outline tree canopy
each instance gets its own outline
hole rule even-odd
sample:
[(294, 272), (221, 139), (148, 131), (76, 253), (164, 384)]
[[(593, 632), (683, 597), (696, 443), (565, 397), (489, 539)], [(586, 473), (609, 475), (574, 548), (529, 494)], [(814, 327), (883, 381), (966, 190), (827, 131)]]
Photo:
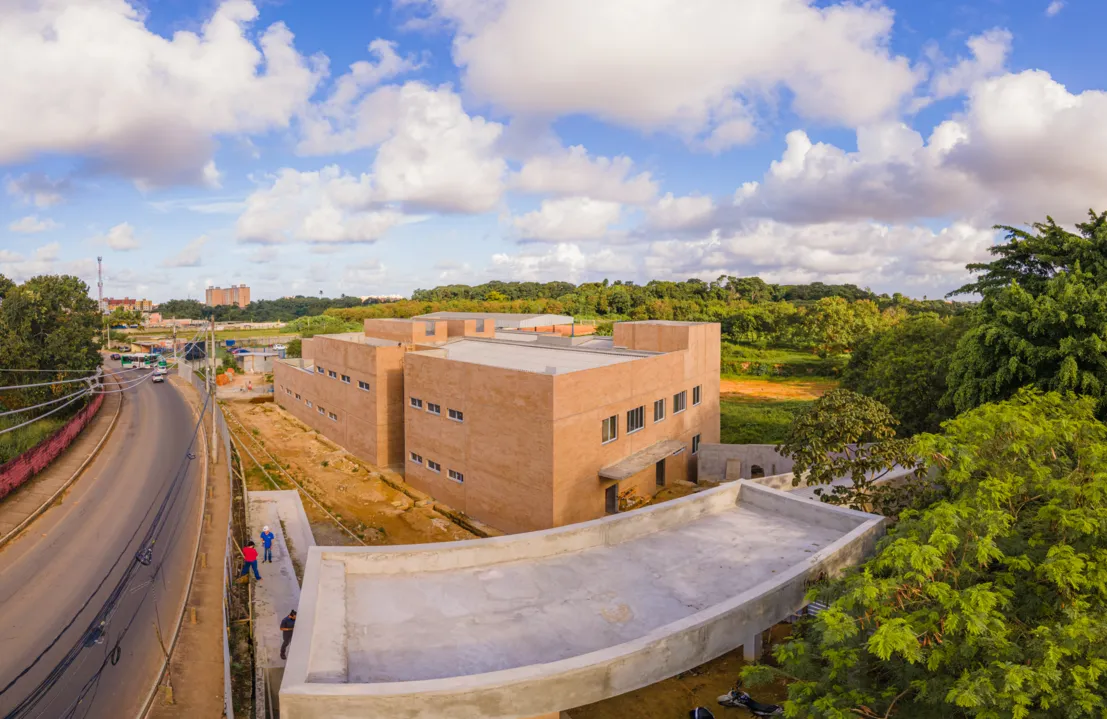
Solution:
[(1006, 402), (984, 405), (945, 423), (942, 435), (921, 435), (914, 450), (941, 474), (949, 496), (921, 511), (906, 511), (870, 560), (841, 578), (817, 588), (811, 595), (829, 603), (828, 609), (798, 625), (792, 639), (776, 648), (779, 669), (759, 666), (744, 670), (746, 681), (757, 682), (780, 672), (794, 680), (789, 686), (788, 716), (824, 719), (888, 718), (947, 719), (962, 717), (1068, 719), (1102, 717), (1107, 703), (1107, 492), (1107, 427), (1096, 419), (1094, 399), (1025, 390)]
[(1089, 222), (1077, 224), (1077, 233), (1068, 232), (1051, 219), (1034, 225), (1035, 234), (1006, 226), (1007, 242), (992, 249), (999, 258), (991, 263), (969, 266), (981, 276), (960, 290), (982, 293), (974, 327), (963, 336), (952, 359), (948, 383), (948, 399), (958, 412), (1010, 396), (1027, 384), (1043, 390), (1070, 391), (1097, 399), (1099, 416), (1107, 416), (1107, 213), (1092, 213)]

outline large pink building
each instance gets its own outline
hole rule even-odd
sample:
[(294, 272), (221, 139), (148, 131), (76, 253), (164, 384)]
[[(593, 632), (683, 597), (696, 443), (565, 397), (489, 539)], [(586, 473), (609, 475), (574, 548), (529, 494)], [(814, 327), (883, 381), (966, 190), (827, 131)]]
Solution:
[(718, 324), (656, 321), (617, 323), (613, 337), (572, 337), (496, 328), (496, 314), (482, 317), (367, 321), (364, 332), (304, 340), (304, 359), (279, 362), (275, 367), (276, 400), (298, 418), (366, 460), (401, 471), (410, 484), (483, 522), (508, 532), (530, 531), (593, 519), (651, 497), (657, 489), (681, 480), (695, 480), (695, 458), (700, 444), (719, 442), (719, 387), (720, 329)]

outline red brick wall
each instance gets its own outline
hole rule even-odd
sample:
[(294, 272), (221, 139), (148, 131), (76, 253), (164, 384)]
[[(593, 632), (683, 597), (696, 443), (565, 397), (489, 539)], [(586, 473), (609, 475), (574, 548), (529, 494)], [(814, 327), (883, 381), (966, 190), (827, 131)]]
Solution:
[(29, 480), (48, 465), (69, 446), (100, 408), (104, 395), (98, 393), (91, 403), (77, 413), (68, 423), (49, 438), (21, 455), (0, 466), (0, 498), (2, 498)]

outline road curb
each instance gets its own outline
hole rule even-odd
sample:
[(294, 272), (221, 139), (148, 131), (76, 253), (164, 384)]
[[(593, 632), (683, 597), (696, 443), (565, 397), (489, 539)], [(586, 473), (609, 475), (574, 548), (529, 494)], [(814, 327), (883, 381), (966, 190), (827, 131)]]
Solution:
[[(199, 431), (204, 446), (203, 465), (203, 473), (201, 483), (201, 500), (198, 527), (195, 544), (193, 563), (175, 627), (161, 668), (157, 675), (153, 686), (135, 719), (143, 719), (149, 714), (163, 678), (169, 666), (178, 641), (195, 579), (204, 529), (204, 521), (207, 505), (208, 458), (210, 454), (209, 440), (202, 421), (204, 412), (201, 404), (198, 413), (201, 420)], [(181, 389), (175, 382), (170, 382), (179, 393)], [(197, 409), (192, 403), (185, 399), (193, 410)]]
[[(123, 407), (125, 391), (119, 393), (119, 403), (108, 429), (93, 450), (65, 483), (47, 500), (43, 503), (16, 527), (0, 538), (0, 549), (14, 539), (28, 527), (64, 494), (98, 455), (101, 449), (113, 432)], [(112, 374), (113, 379), (119, 387), (119, 380)]]

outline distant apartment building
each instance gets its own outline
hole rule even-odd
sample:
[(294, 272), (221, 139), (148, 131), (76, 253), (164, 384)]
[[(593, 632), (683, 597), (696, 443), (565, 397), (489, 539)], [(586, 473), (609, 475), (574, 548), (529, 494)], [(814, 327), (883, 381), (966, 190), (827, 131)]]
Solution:
[(117, 309), (122, 309), (126, 311), (138, 311), (147, 312), (152, 311), (154, 306), (151, 300), (145, 299), (117, 298), (103, 298), (100, 302), (100, 309), (102, 313), (108, 314)]
[(246, 307), (250, 302), (250, 288), (244, 284), (232, 285), (228, 288), (210, 287), (206, 289), (206, 293), (205, 302), (207, 306), (230, 305), (236, 305), (241, 308)]
[(277, 401), (305, 423), (370, 462), (402, 471), (408, 483), (481, 521), (508, 532), (530, 531), (594, 519), (615, 512), (628, 503), (648, 499), (659, 489), (682, 480), (695, 480), (695, 462), (700, 444), (719, 442), (719, 367), (720, 329), (718, 324), (655, 321), (616, 323), (613, 337), (577, 337), (533, 329), (571, 326), (572, 318), (555, 316), (448, 313), (407, 320), (367, 320), (363, 333), (320, 336), (303, 342), (303, 359), (278, 361), (273, 368)]

